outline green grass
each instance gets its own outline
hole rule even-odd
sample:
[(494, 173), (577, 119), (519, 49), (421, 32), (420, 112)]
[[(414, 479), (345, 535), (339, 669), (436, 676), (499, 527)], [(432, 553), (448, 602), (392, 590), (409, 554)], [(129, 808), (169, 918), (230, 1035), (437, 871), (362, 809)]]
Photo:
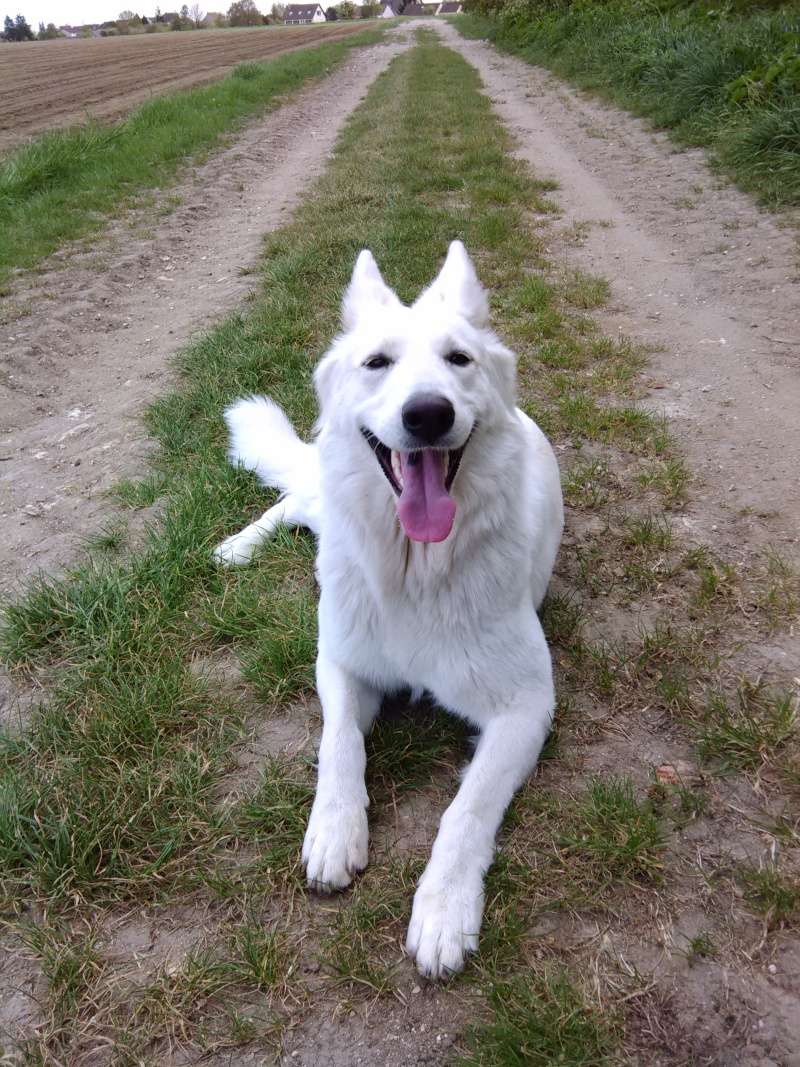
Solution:
[(598, 1067), (615, 1062), (614, 1054), (616, 1043), (614, 1023), (588, 1004), (567, 974), (555, 968), (547, 968), (539, 974), (497, 983), (492, 989), (489, 1000), (493, 1014), (491, 1022), (474, 1025), (468, 1032), (466, 1040), (468, 1053), (457, 1061), (459, 1067), (549, 1067), (554, 1064), (562, 1064), (566, 1067)]
[(631, 780), (613, 778), (608, 780), (596, 779), (591, 782), (585, 796), (575, 802), (564, 820), (565, 830), (559, 836), (559, 843), (566, 853), (578, 860), (585, 877), (594, 878), (596, 888), (609, 879), (651, 878), (658, 877), (662, 864), (661, 854), (664, 846), (664, 834), (658, 817), (649, 799), (637, 799)]
[(769, 5), (775, 10), (762, 10), (759, 4), (714, 5), (676, 0), (644, 4), (631, 0), (594, 4), (530, 0), (522, 4), (505, 0), (476, 0), (468, 17), (453, 21), (468, 36), (486, 37), (531, 62), (541, 64), (672, 131), (680, 141), (707, 147), (716, 163), (742, 187), (773, 208), (800, 204), (800, 17), (795, 4)]
[(699, 750), (707, 760), (716, 760), (727, 770), (758, 771), (786, 747), (796, 736), (796, 698), (792, 693), (772, 692), (764, 686), (744, 681), (732, 699), (721, 693), (711, 693), (699, 735)]
[(207, 86), (156, 98), (133, 111), (125, 120), (109, 126), (91, 122), (84, 126), (45, 134), (0, 161), (0, 284), (13, 269), (33, 266), (64, 243), (93, 233), (143, 192), (170, 184), (183, 165), (213, 148), (247, 119), (278, 105), (290, 93), (313, 78), (326, 74), (342, 62), (353, 48), (379, 41), (383, 30), (375, 27), (351, 37), (290, 53), (265, 62), (242, 64), (223, 80)]
[(744, 869), (740, 874), (745, 888), (745, 898), (755, 911), (763, 915), (769, 927), (776, 927), (784, 925), (796, 919), (800, 909), (800, 879), (783, 874), (773, 864), (759, 868)]

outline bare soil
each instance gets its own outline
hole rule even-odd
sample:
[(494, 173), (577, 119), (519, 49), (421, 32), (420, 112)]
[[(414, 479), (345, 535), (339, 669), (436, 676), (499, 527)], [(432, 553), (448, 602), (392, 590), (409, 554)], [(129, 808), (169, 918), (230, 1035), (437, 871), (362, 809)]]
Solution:
[[(767, 541), (795, 550), (800, 503), (794, 489), (800, 454), (796, 346), (800, 333), (795, 233), (714, 176), (700, 152), (683, 152), (633, 118), (583, 97), (545, 73), (479, 43), (464, 41), (447, 25), (436, 28), (479, 69), (497, 111), (516, 136), (518, 154), (561, 185), (554, 197), (563, 211), (551, 250), (565, 266), (604, 274), (613, 284), (613, 304), (599, 316), (607, 329), (647, 341), (654, 349), (649, 368), (652, 405), (663, 410), (697, 475), (684, 519), (691, 537), (717, 546), (721, 554), (742, 560)], [(181, 207), (163, 217), (149, 209), (114, 227), (87, 251), (70, 250), (39, 277), (26, 279), (8, 301), (0, 345), (7, 377), (0, 381), (0, 480), (4, 537), (0, 550), (0, 586), (6, 590), (38, 569), (56, 571), (75, 557), (80, 540), (99, 528), (112, 511), (105, 491), (122, 476), (141, 473), (146, 449), (138, 419), (144, 405), (166, 386), (169, 356), (202, 327), (245, 300), (250, 287), (239, 271), (255, 262), (262, 233), (280, 224), (321, 165), (345, 117), (398, 46), (355, 52), (344, 68), (254, 126), (183, 183)], [(791, 934), (776, 936), (766, 947), (757, 921), (737, 931), (751, 953), (689, 964), (684, 945), (708, 923), (707, 901), (688, 891), (672, 911), (635, 916), (612, 931), (563, 915), (541, 923), (542, 946), (596, 943), (598, 966), (613, 958), (653, 980), (632, 1003), (632, 1041), (643, 1064), (704, 1064), (800, 1067), (800, 949)], [(329, 1000), (312, 1005), (285, 1036), (282, 1064), (444, 1064), (471, 1009), (468, 985), (447, 993), (420, 983), (409, 963), (399, 987), (402, 998), (332, 1015)], [(692, 760), (691, 752), (643, 714), (635, 729), (610, 731), (575, 753), (559, 773), (576, 784), (589, 772), (611, 769), (646, 783), (657, 765)], [(109, 954), (120, 967), (155, 969), (196, 944), (207, 919), (188, 910), (121, 917), (109, 935)], [(721, 784), (713, 815), (681, 846), (706, 856), (759, 858), (766, 844), (753, 830), (743, 834), (737, 812), (758, 802), (749, 787)], [(1, 965), (0, 1033), (34, 1027), (42, 981), (16, 945)], [(259, 730), (241, 759), (245, 779), (269, 752), (310, 752), (317, 730), (315, 710), (302, 705)], [(402, 849), (406, 837), (430, 842), (444, 798), (397, 813), (385, 847)], [(783, 672), (797, 662), (797, 640), (792, 636), (760, 651), (766, 664)], [(257, 1062), (246, 1052), (225, 1063)]]
[(20, 48), (3, 48), (3, 76), (0, 91), (0, 153), (36, 134), (49, 129), (81, 123), (90, 118), (107, 120), (119, 117), (152, 96), (220, 79), (237, 63), (260, 60), (352, 34), (364, 28), (362, 21), (298, 27), (268, 27), (234, 30), (210, 30), (176, 33), (172, 32), (108, 38), (32, 42)]

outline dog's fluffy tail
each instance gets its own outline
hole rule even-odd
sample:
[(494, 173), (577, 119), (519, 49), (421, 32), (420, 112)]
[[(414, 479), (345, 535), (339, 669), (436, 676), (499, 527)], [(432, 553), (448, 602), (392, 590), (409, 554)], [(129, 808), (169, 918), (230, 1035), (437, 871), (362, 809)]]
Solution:
[(254, 472), (265, 486), (280, 489), (285, 493), (307, 498), (319, 496), (319, 473), (316, 447), (301, 441), (282, 409), (271, 399), (261, 396), (252, 396), (236, 402), (225, 410), (224, 415), (230, 434), (229, 458), (234, 465), (239, 464)]

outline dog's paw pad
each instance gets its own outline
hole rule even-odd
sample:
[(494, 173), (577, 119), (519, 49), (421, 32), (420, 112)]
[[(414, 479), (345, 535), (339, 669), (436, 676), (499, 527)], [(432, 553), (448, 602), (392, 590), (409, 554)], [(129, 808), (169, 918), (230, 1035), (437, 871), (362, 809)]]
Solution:
[(424, 878), (415, 895), (406, 944), (406, 951), (415, 959), (418, 971), (427, 978), (435, 980), (445, 979), (463, 969), (466, 955), (477, 950), (483, 906), (483, 896), (480, 888), (471, 892), (457, 881), (426, 885)]
[(330, 892), (345, 888), (352, 880), (354, 875), (366, 867), (368, 856), (368, 826), (365, 806), (356, 803), (346, 807), (333, 803), (320, 804), (315, 801), (304, 841), (302, 856), (309, 886), (320, 892)]

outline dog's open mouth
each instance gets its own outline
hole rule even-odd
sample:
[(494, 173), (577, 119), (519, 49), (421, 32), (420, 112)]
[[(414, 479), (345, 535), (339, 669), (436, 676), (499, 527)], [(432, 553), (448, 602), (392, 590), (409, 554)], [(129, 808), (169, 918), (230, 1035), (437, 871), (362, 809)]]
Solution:
[(468, 441), (458, 449), (449, 451), (445, 450), (425, 449), (407, 452), (391, 450), (366, 428), (362, 428), (362, 434), (372, 449), (387, 479), (398, 498), (398, 516), (407, 536), (413, 540), (425, 542), (439, 542), (445, 540), (451, 531), (455, 515), (456, 505), (449, 491), (457, 473)]

